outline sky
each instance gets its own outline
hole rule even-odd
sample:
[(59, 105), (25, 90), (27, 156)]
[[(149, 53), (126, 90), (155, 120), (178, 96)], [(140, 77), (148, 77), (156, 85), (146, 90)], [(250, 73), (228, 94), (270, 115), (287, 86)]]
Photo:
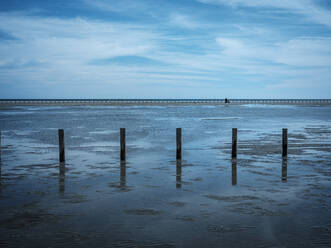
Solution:
[(71, 0), (0, 0), (0, 98), (176, 98), (331, 98), (331, 0)]

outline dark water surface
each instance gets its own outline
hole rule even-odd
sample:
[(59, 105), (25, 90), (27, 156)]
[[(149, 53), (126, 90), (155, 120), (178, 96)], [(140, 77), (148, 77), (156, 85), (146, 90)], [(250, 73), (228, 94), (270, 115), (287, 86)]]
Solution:
[[(95, 247), (331, 247), (331, 106), (246, 105), (226, 106), (191, 106), (21, 106), (0, 108), (0, 128), (2, 132), (1, 182), (0, 191), (0, 247), (67, 247), (72, 246)], [(66, 165), (58, 164), (58, 140), (57, 131), (60, 127), (64, 129), (66, 146)], [(119, 163), (119, 130), (122, 126), (126, 128), (127, 163)], [(289, 155), (287, 160), (281, 159), (281, 128), (289, 128)], [(238, 129), (238, 158), (235, 162), (231, 160), (231, 130), (234, 126)], [(183, 161), (176, 161), (176, 127), (182, 127), (183, 145)]]

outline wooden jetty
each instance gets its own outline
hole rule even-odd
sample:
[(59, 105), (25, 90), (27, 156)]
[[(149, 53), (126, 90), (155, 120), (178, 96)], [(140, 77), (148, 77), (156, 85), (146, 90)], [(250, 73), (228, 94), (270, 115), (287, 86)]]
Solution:
[[(195, 105), (193, 104), (202, 105), (221, 105), (225, 104), (225, 99), (0, 99), (0, 106), (21, 105), (89, 105)], [(288, 105), (331, 105), (331, 99), (228, 99), (231, 101), (226, 105), (251, 104), (265, 104)]]

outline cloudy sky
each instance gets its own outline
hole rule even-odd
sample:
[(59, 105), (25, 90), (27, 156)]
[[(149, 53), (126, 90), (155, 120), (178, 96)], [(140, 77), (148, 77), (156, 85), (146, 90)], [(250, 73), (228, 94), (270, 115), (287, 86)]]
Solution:
[(331, 0), (71, 0), (0, 0), (0, 98), (225, 98), (331, 98)]

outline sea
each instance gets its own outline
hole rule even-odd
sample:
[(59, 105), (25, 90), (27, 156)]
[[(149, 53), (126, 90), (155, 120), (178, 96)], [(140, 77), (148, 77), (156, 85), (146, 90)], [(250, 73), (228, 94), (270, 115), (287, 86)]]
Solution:
[[(216, 104), (209, 102), (202, 104), (175, 104), (169, 102), (162, 104), (51, 104), (1, 104), (0, 110), (1, 151), (0, 174), (0, 247), (214, 247), (331, 247), (331, 105), (314, 102), (283, 104)], [(126, 161), (120, 161), (120, 128), (126, 128)], [(176, 160), (176, 128), (182, 128), (182, 160)], [(64, 129), (65, 153), (65, 163), (59, 163), (59, 129)], [(282, 131), (285, 127), (288, 132), (288, 157), (282, 157)], [(232, 129), (237, 127), (237, 158), (232, 158)]]

